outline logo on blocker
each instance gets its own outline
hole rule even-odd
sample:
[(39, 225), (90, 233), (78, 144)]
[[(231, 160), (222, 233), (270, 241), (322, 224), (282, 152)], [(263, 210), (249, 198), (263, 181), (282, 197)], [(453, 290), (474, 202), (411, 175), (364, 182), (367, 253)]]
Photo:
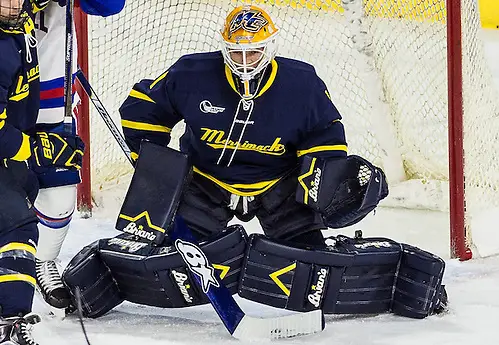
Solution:
[(203, 252), (195, 245), (189, 242), (183, 241), (178, 238), (175, 242), (175, 246), (187, 264), (190, 270), (194, 273), (200, 278), (202, 286), (204, 293), (208, 293), (210, 285), (217, 287), (221, 286), (216, 279), (214, 273), (214, 268), (209, 264), (208, 260)]
[(123, 231), (151, 241), (154, 241), (157, 237), (152, 231), (148, 231), (144, 230), (144, 226), (142, 225), (138, 225), (134, 222), (130, 222), (123, 230)]

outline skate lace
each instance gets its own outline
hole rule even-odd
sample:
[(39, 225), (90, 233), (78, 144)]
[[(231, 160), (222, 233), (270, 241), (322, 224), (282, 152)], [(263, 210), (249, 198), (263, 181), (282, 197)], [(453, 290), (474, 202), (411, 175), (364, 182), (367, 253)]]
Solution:
[(24, 320), (20, 320), (22, 321), (17, 322), (13, 328), (12, 332), (14, 333), (18, 343), (22, 345), (38, 345), (34, 339), (33, 338), (31, 333), (32, 327), (32, 325), (28, 323)]
[(36, 267), (36, 271), (39, 285), (42, 289), (46, 291), (51, 291), (60, 288), (64, 288), (64, 286), (61, 279), (55, 261), (44, 261), (44, 262), (37, 260)]

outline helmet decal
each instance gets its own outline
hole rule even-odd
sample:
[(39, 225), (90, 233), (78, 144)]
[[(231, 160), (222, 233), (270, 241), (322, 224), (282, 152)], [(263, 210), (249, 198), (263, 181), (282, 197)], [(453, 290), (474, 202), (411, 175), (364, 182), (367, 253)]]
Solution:
[(261, 11), (251, 9), (249, 10), (244, 10), (235, 15), (230, 24), (229, 31), (229, 35), (231, 35), (235, 32), (240, 29), (253, 33), (257, 32), (267, 25), (269, 22), (263, 15)]

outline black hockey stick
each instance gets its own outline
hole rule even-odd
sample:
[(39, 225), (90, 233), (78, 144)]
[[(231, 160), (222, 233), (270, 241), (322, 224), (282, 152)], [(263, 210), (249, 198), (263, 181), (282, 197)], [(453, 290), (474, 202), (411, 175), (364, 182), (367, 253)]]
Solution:
[(126, 143), (121, 133), (108, 112), (99, 98), (94, 91), (81, 69), (78, 69), (76, 73), (76, 77), (87, 95), (99, 114), (102, 118), (108, 128), (129, 161), (133, 166), (133, 160), (131, 156), (131, 152)]
[(66, 25), (65, 48), (65, 64), (64, 87), (64, 132), (72, 135), (73, 128), (72, 123), (73, 119), (72, 115), (73, 105), (73, 78), (72, 74), (73, 54), (73, 24), (74, 4), (74, 0), (67, 0), (66, 5)]
[[(192, 233), (183, 220), (177, 216), (171, 235), (175, 240), (175, 245), (185, 263), (194, 274), (195, 280), (200, 286), (227, 329), (231, 335), (239, 339), (272, 339), (287, 338), (321, 332), (325, 326), (323, 313), (320, 309), (308, 312), (270, 318), (257, 318), (246, 315), (239, 306), (226, 286), (214, 275), (207, 276), (201, 272), (213, 271), (213, 267), (202, 250), (198, 246)], [(132, 164), (130, 152), (122, 135), (117, 128), (109, 114), (91, 87), (88, 81), (82, 72), (78, 70), (76, 75), (82, 86), (125, 154)], [(204, 270), (198, 270), (191, 260), (192, 254), (204, 258), (203, 263)], [(195, 265), (201, 265), (197, 261)]]

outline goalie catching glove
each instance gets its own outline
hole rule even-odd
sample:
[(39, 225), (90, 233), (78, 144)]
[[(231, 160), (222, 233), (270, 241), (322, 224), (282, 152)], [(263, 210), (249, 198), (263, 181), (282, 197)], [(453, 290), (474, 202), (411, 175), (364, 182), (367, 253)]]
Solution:
[(81, 167), (84, 150), (85, 146), (83, 142), (77, 135), (53, 133), (44, 131), (36, 132), (35, 140), (33, 147), (33, 154), (32, 159), (33, 163), (40, 167), (48, 167), (53, 166), (65, 168), (69, 168), (79, 170)]
[(342, 228), (357, 223), (376, 207), (380, 201), (388, 195), (388, 186), (383, 171), (366, 160), (358, 156), (352, 155), (345, 158), (325, 159), (309, 156), (305, 156), (302, 162), (296, 196), (296, 200), (320, 212), (323, 218), (325, 225), (331, 228)]

